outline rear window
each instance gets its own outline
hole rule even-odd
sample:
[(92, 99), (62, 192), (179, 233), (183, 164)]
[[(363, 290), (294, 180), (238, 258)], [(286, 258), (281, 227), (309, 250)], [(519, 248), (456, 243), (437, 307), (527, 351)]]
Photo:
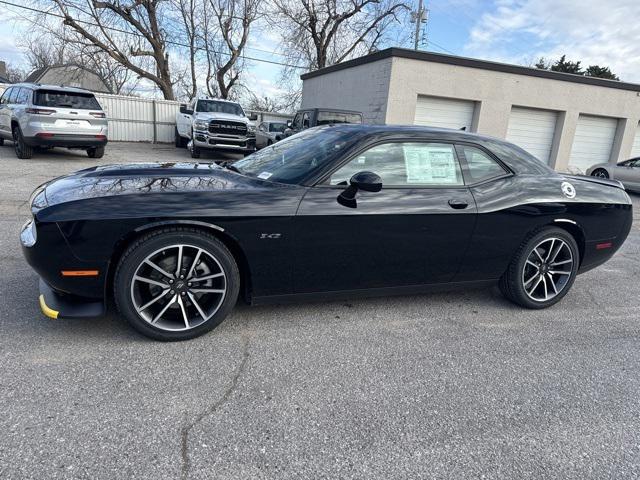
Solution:
[(101, 106), (92, 93), (86, 93), (68, 92), (52, 90), (37, 90), (34, 96), (34, 104), (38, 106), (65, 108), (70, 108), (90, 110), (101, 110)]
[(332, 112), (330, 111), (318, 111), (317, 125), (336, 124), (342, 123), (357, 124), (362, 124), (362, 117), (360, 114), (354, 113)]

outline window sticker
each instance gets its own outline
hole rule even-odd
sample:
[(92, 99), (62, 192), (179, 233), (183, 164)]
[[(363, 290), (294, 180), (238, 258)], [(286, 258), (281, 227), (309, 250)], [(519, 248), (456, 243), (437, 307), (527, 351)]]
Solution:
[(452, 148), (448, 146), (444, 147), (406, 144), (403, 146), (407, 176), (407, 183), (422, 184), (459, 184), (456, 161), (454, 157)]
[(257, 178), (264, 179), (266, 180), (272, 176), (272, 173), (268, 172), (261, 172), (258, 176), (257, 174)]

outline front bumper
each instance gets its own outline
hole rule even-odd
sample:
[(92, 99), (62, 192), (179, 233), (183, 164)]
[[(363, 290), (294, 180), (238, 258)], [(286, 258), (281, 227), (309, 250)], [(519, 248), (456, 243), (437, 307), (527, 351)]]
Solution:
[(192, 140), (195, 147), (202, 149), (220, 149), (233, 151), (252, 152), (256, 150), (256, 141), (255, 137), (234, 136), (231, 135), (227, 136), (212, 135), (206, 132), (196, 131)]
[(44, 315), (53, 319), (74, 319), (99, 317), (104, 315), (106, 310), (103, 301), (90, 301), (70, 296), (62, 295), (54, 291), (44, 280), (39, 279), (39, 301), (41, 309)]

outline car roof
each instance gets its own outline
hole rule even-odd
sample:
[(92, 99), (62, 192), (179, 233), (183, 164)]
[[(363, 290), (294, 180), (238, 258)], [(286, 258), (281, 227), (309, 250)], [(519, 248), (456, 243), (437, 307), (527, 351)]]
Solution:
[(62, 85), (56, 85), (33, 83), (24, 82), (10, 85), (10, 87), (27, 87), (38, 90), (38, 89), (42, 89), (60, 91), (75, 93), (89, 93), (94, 94), (89, 90), (81, 88)]
[(203, 96), (201, 97), (196, 97), (196, 101), (205, 100), (215, 101), (220, 102), (232, 104), (237, 105), (241, 105), (237, 102), (225, 99), (218, 98), (214, 98)]

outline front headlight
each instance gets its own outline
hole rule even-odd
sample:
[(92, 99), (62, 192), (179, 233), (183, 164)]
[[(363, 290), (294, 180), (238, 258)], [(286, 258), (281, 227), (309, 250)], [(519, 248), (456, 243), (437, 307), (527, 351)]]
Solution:
[(21, 243), (26, 247), (33, 247), (37, 240), (37, 233), (35, 223), (33, 220), (29, 220), (23, 227), (20, 234)]
[(204, 131), (206, 131), (208, 128), (208, 122), (204, 120), (196, 120), (193, 125), (195, 130)]
[(252, 124), (249, 124), (247, 127), (247, 131), (253, 133), (257, 132), (256, 131), (256, 126)]
[(31, 196), (30, 200), (30, 204), (32, 212), (34, 213), (44, 208), (48, 205), (47, 202), (45, 192), (45, 188), (41, 186), (34, 191)]

